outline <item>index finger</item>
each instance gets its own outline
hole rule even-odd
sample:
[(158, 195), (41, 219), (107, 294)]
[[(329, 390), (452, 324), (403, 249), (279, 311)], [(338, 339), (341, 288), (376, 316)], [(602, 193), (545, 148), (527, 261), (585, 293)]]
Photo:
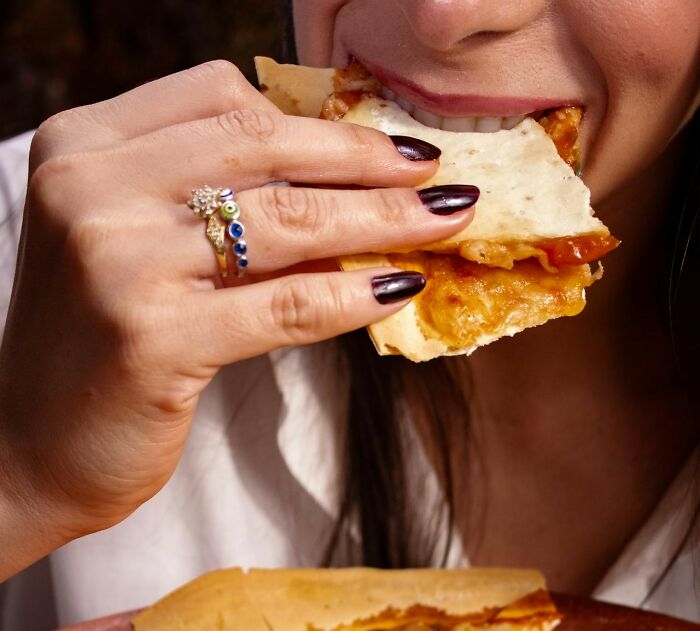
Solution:
[(41, 161), (50, 157), (51, 147), (59, 147), (62, 154), (96, 150), (170, 126), (201, 119), (213, 117), (228, 111), (244, 108), (280, 113), (278, 109), (252, 86), (234, 64), (221, 60), (216, 60), (152, 81), (113, 98), (60, 113), (42, 125), (39, 132), (47, 142)]

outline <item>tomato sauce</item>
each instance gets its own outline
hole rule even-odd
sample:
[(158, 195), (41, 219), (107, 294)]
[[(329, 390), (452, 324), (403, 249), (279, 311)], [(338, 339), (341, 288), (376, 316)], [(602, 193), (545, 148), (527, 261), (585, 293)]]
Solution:
[(544, 251), (551, 265), (558, 267), (565, 265), (579, 265), (596, 261), (619, 245), (621, 241), (610, 235), (586, 235), (578, 237), (567, 237), (544, 240), (534, 246)]
[(543, 115), (536, 119), (553, 141), (560, 157), (576, 171), (579, 176), (581, 171), (581, 153), (579, 139), (579, 129), (582, 118), (582, 111), (580, 107), (574, 106), (565, 106), (547, 112)]

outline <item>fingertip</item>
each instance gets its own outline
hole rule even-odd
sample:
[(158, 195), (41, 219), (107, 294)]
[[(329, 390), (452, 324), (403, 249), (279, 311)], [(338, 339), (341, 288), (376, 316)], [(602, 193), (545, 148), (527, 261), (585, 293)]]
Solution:
[(477, 202), (480, 195), (480, 191), (478, 187), (473, 185), (451, 184), (428, 187), (416, 191), (421, 202), (431, 213), (442, 216), (451, 215), (463, 210), (472, 208)]
[(405, 302), (419, 293), (426, 287), (426, 279), (424, 275), (419, 272), (406, 270), (394, 269), (389, 269), (378, 274), (374, 274), (371, 278), (371, 284), (372, 292), (376, 301), (381, 305), (385, 305)]
[(406, 159), (412, 162), (424, 162), (437, 164), (442, 153), (441, 149), (434, 145), (424, 140), (413, 137), (401, 135), (388, 135), (391, 140), (400, 154)]

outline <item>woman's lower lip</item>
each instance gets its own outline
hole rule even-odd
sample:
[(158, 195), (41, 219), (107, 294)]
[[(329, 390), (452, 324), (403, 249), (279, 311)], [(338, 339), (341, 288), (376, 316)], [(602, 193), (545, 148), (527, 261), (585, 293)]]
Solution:
[(499, 117), (503, 118), (528, 115), (534, 112), (566, 105), (578, 105), (570, 99), (557, 99), (533, 97), (507, 97), (470, 94), (438, 94), (430, 92), (423, 87), (408, 79), (404, 78), (352, 54), (361, 63), (372, 73), (383, 86), (396, 94), (398, 98), (403, 98), (418, 107), (443, 117)]

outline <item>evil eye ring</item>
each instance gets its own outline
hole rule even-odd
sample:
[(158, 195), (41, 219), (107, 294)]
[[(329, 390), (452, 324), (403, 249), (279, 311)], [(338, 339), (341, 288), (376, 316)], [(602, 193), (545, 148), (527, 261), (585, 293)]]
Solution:
[(207, 220), (207, 237), (215, 248), (221, 276), (226, 278), (228, 271), (228, 262), (226, 256), (226, 234), (231, 240), (232, 244), (231, 248), (235, 258), (236, 272), (239, 278), (244, 276), (248, 268), (247, 245), (244, 238), (245, 228), (240, 220), (241, 212), (240, 207), (233, 198), (234, 194), (230, 188), (213, 188), (208, 186), (193, 190), (188, 205), (196, 215)]

